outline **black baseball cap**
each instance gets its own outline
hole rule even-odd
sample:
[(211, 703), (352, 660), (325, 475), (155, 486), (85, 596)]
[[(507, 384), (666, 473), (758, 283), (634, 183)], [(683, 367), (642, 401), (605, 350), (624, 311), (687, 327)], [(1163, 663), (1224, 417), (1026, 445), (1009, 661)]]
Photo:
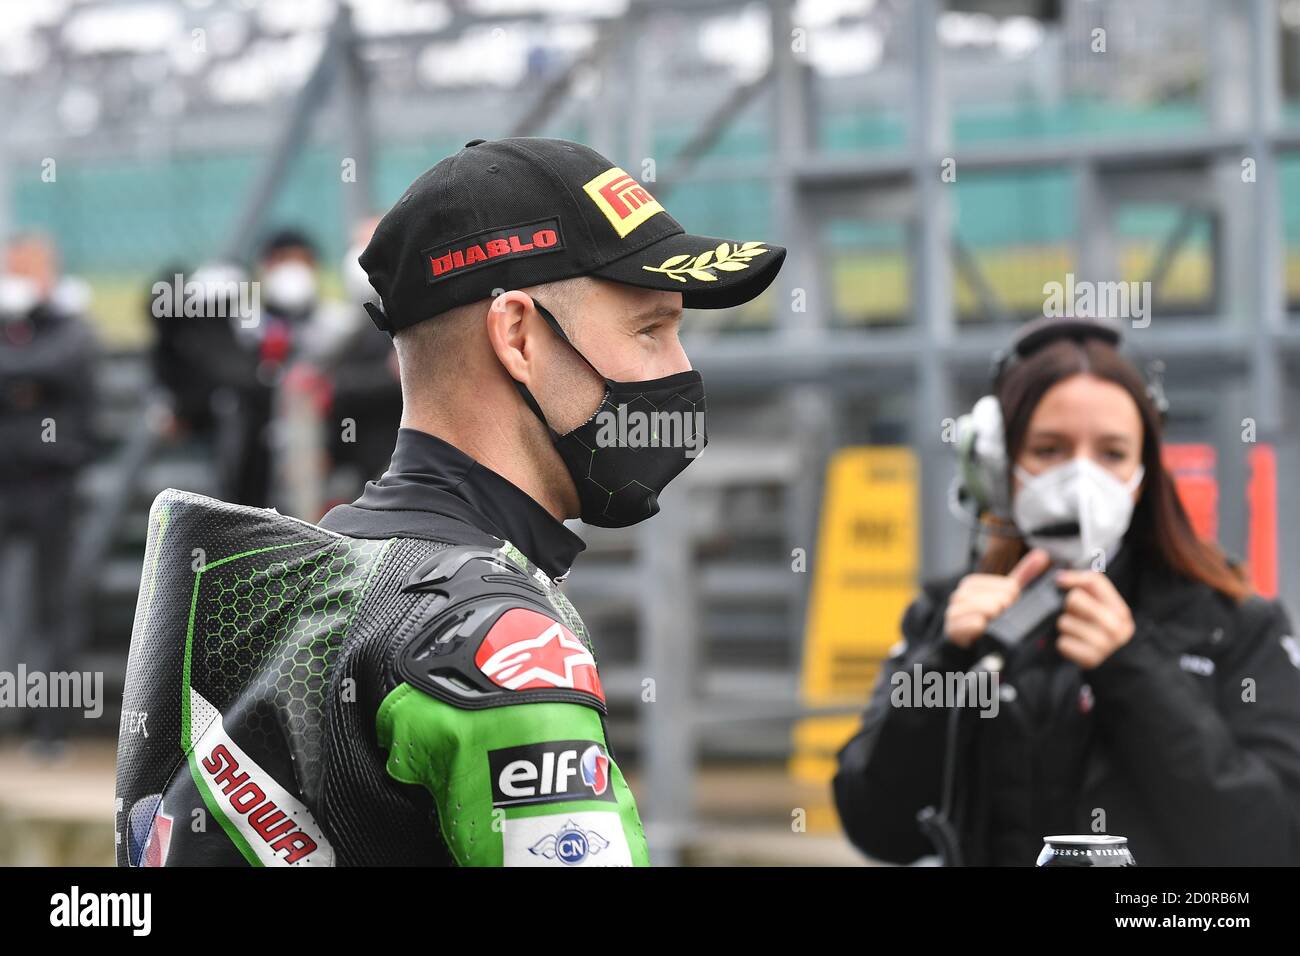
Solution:
[(494, 289), (520, 288), (587, 274), (643, 288), (682, 292), (684, 308), (729, 308), (754, 298), (773, 282), (787, 251), (770, 243), (689, 235), (640, 182), (591, 148), (564, 140), (527, 137), (488, 141), (476, 139), (417, 178), (380, 222), (359, 260), (383, 306), (366, 305), (378, 327), (391, 333), (465, 304), (491, 297)]

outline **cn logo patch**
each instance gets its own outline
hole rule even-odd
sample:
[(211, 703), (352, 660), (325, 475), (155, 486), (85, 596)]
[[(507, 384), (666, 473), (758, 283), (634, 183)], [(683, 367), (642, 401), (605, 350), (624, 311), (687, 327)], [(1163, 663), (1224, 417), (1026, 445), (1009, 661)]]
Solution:
[(506, 819), (503, 828), (503, 862), (505, 866), (599, 867), (632, 865), (631, 852), (618, 813), (611, 811), (576, 811), (571, 813), (542, 815)]
[(594, 829), (588, 831), (570, 818), (555, 832), (544, 836), (529, 848), (529, 852), (548, 860), (555, 860), (569, 866), (582, 865), (588, 858), (607, 850), (611, 842)]
[(512, 608), (504, 613), (493, 625), (476, 652), (475, 663), (486, 677), (499, 686), (511, 690), (526, 690), (559, 688), (583, 691), (605, 701), (595, 661), (587, 647), (564, 625), (545, 614), (526, 608)]
[(614, 228), (620, 238), (624, 238), (640, 225), (656, 214), (665, 211), (645, 187), (620, 168), (614, 167), (595, 177), (583, 186), (584, 190)]

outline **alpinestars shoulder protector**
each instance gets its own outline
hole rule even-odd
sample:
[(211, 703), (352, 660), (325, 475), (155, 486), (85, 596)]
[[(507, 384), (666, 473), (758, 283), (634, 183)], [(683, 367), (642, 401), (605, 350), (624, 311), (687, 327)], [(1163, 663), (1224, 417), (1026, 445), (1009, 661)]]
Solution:
[(606, 714), (606, 704), (592, 651), (581, 622), (565, 598), (538, 573), (535, 579), (500, 551), (461, 545), (439, 551), (413, 569), (402, 590), (438, 596), (399, 647), (393, 663), (395, 681), (404, 681), (440, 700), (462, 709), (478, 709), (534, 702), (565, 702), (582, 704)]

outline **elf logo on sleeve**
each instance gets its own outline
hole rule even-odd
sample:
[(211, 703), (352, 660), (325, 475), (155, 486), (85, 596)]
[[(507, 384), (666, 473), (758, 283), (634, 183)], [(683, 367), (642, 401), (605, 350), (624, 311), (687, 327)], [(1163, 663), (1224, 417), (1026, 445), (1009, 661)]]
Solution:
[(621, 238), (625, 238), (628, 234), (657, 213), (664, 212), (663, 208), (644, 187), (621, 168), (615, 167), (602, 173), (583, 185), (583, 189), (604, 215)]
[(493, 807), (512, 807), (581, 800), (597, 800), (616, 802), (615, 792), (610, 785), (610, 757), (599, 743), (587, 740), (562, 740), (489, 751)]

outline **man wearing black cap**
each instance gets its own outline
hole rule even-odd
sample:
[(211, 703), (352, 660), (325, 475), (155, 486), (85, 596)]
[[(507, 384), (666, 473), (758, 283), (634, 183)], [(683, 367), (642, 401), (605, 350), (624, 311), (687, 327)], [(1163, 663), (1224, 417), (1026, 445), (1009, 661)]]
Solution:
[[(583, 622), (557, 586), (584, 545), (562, 522), (573, 517), (608, 528), (635, 524), (658, 511), (657, 495), (705, 445), (704, 390), (677, 337), (682, 308), (724, 308), (747, 302), (771, 283), (785, 255), (779, 246), (687, 235), (642, 185), (587, 146), (532, 138), (473, 142), (417, 179), (381, 222), (360, 260), (381, 303), (367, 306), (377, 325), (395, 335), (405, 410), (390, 469), (355, 502), (332, 510), (318, 526), (168, 490), (155, 502), (124, 703), (127, 712), (152, 712), (151, 736), (121, 732), (118, 784), (121, 863), (616, 865), (649, 862), (635, 802), (606, 746), (604, 693)], [(221, 823), (200, 835), (170, 822), (204, 805)]]

